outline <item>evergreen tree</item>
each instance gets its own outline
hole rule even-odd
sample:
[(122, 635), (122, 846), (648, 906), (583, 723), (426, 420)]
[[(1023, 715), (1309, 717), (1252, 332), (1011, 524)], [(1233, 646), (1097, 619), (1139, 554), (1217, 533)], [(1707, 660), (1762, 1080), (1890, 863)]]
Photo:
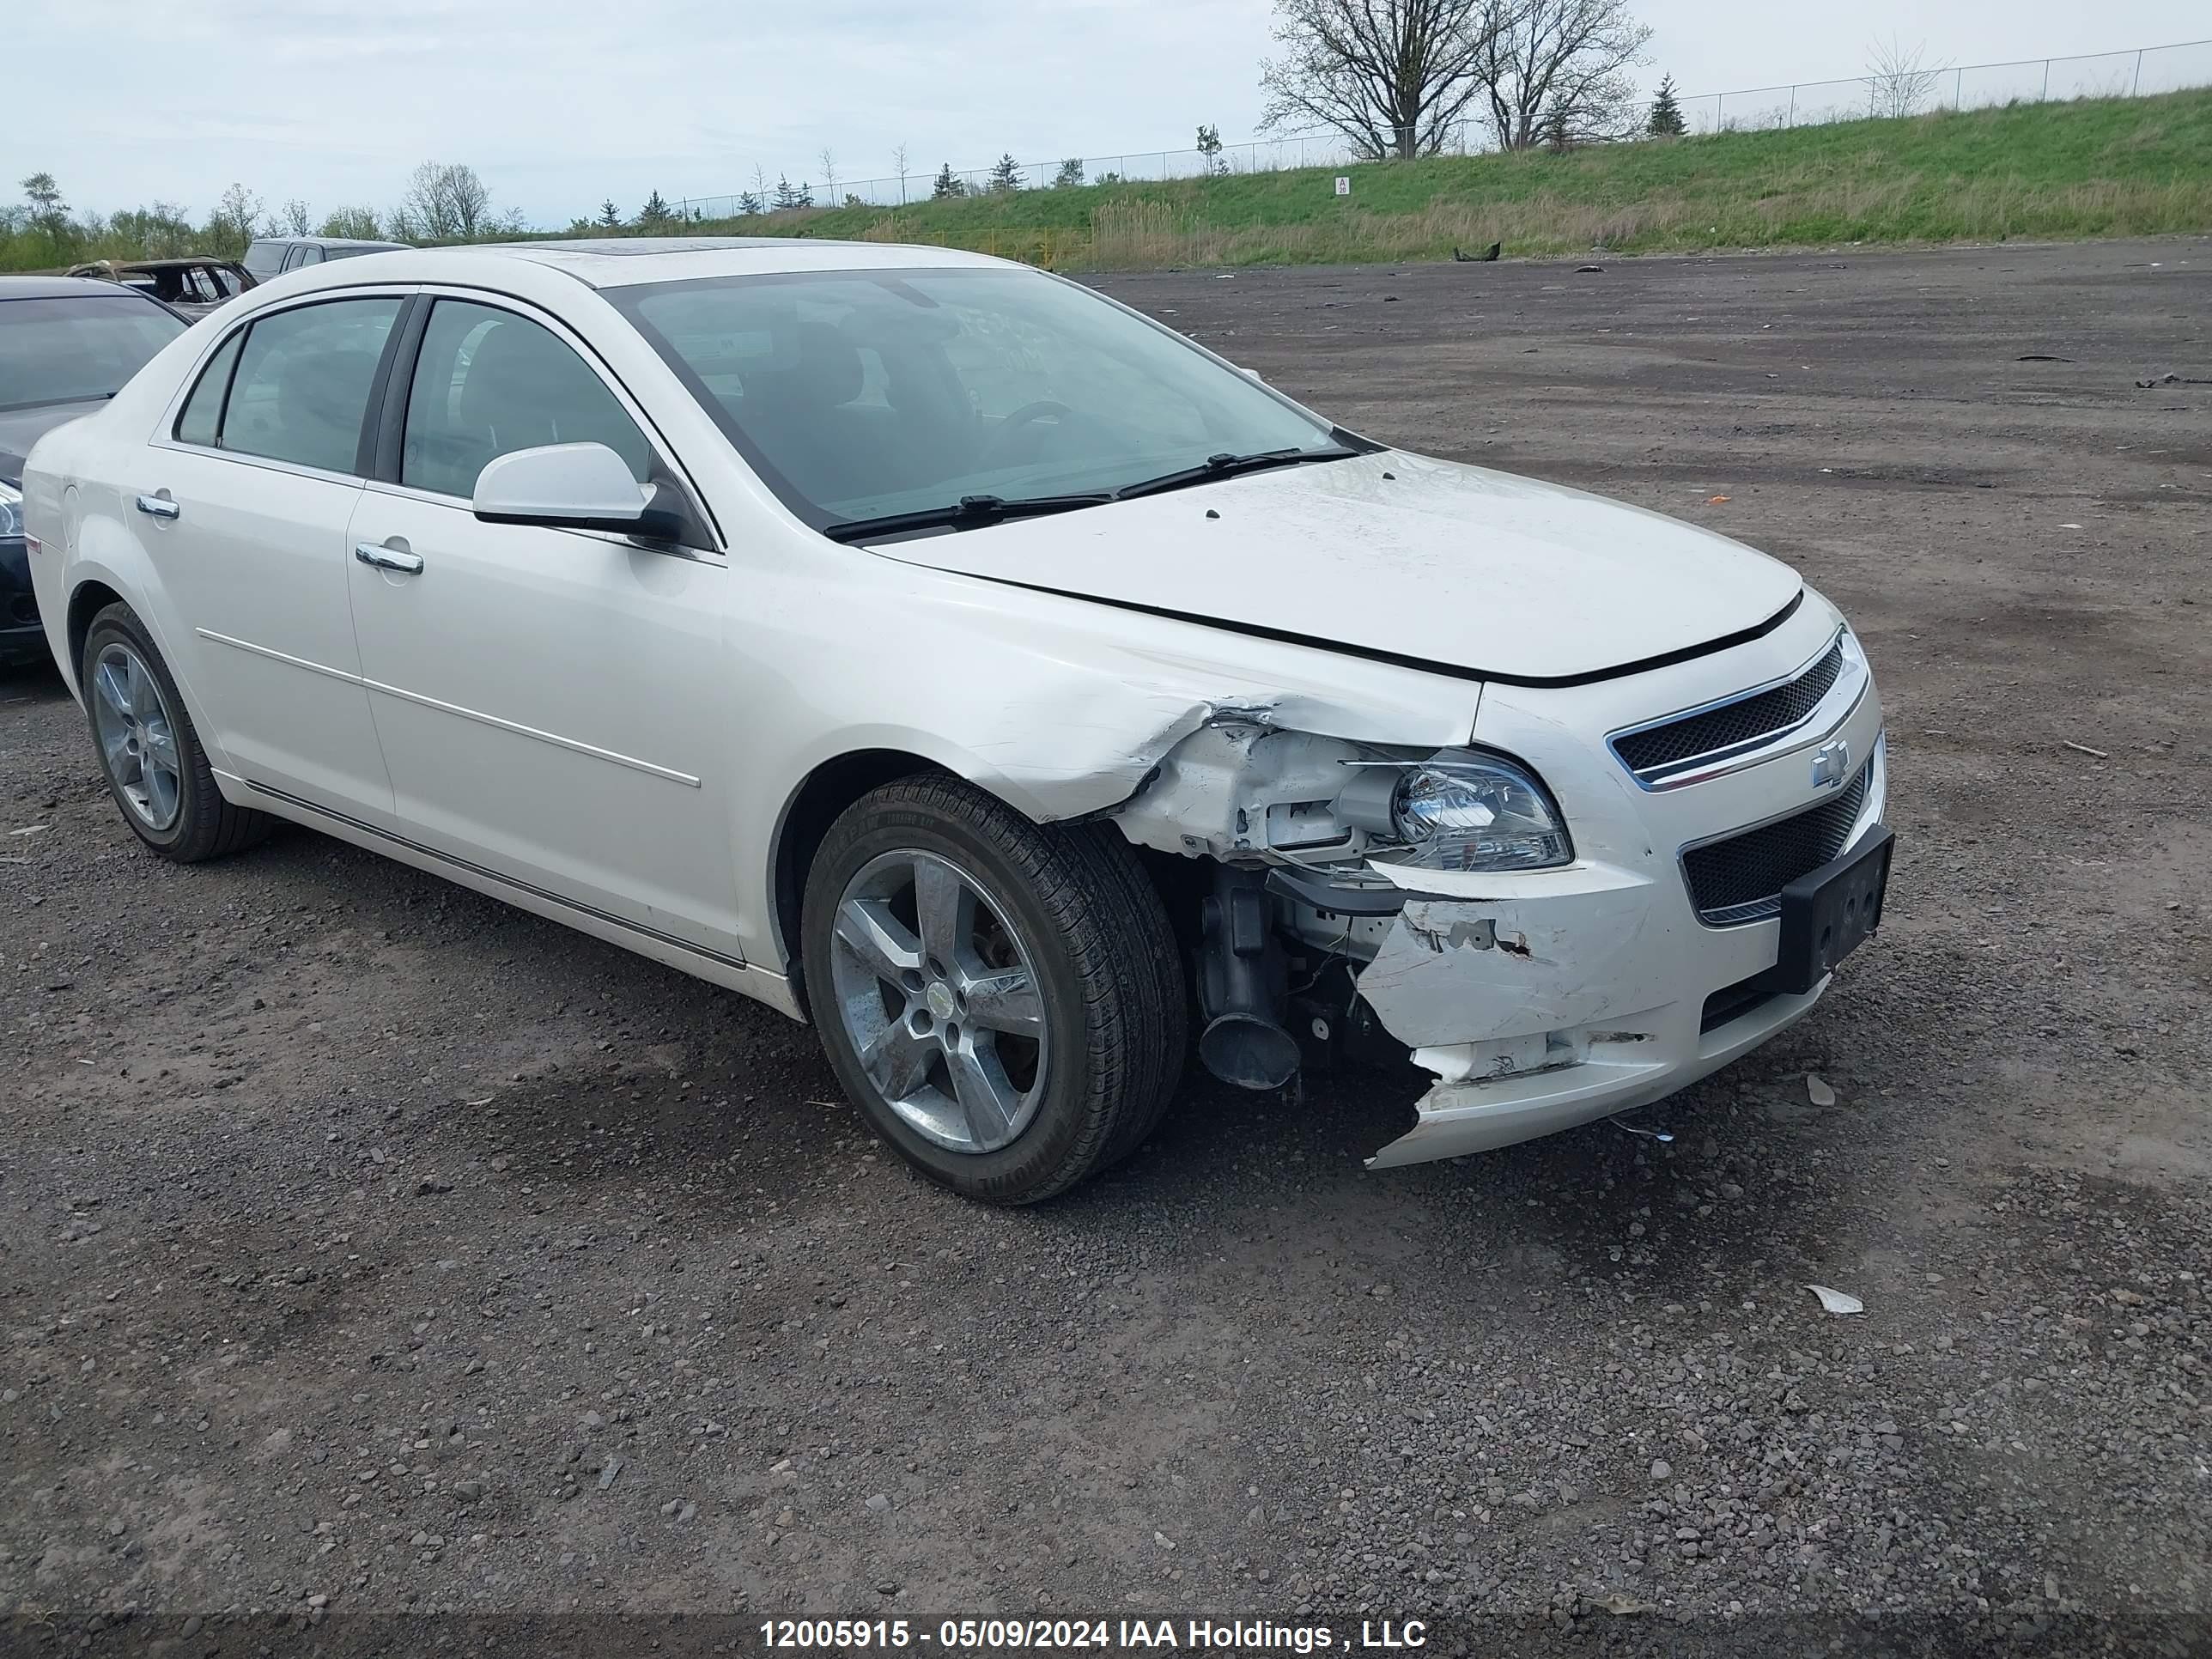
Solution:
[(764, 205), (761, 198), (753, 191), (748, 190), (740, 193), (736, 198), (735, 210), (738, 216), (749, 217), (760, 216), (764, 210)]
[(653, 191), (647, 204), (640, 210), (637, 220), (638, 226), (647, 228), (659, 228), (672, 222), (678, 216), (656, 190)]
[(618, 228), (623, 223), (623, 217), (616, 204), (609, 198), (603, 201), (597, 222), (599, 226), (606, 228)]
[(990, 169), (988, 177), (988, 190), (994, 193), (1009, 193), (1022, 189), (1022, 174), (1020, 167), (1010, 152), (1006, 152)]
[(785, 175), (780, 174), (772, 200), (774, 210), (781, 211), (795, 209), (804, 204), (799, 190), (793, 186)]
[(953, 171), (947, 161), (943, 165), (933, 185), (932, 195), (933, 199), (943, 199), (963, 197), (968, 193), (966, 185)]
[(1686, 132), (1686, 122), (1677, 96), (1671, 75), (1663, 76), (1652, 102), (1647, 125), (1647, 134), (1656, 137), (1680, 137)]
[(1078, 187), (1085, 184), (1085, 163), (1081, 159), (1071, 157), (1061, 161), (1053, 183), (1054, 189)]

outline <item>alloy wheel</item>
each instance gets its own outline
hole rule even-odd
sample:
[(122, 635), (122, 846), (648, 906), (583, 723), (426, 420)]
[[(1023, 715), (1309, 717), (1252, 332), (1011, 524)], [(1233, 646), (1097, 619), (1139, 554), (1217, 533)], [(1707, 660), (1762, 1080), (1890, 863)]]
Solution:
[(1015, 1141), (1034, 1118), (1043, 1097), (1050, 1058), (1043, 1001), (1032, 966), (1033, 954), (1007, 910), (978, 880), (934, 852), (902, 849), (882, 854), (861, 867), (847, 884), (836, 912), (831, 959), (836, 1015), (873, 1089), (905, 1124), (941, 1147), (972, 1155), (997, 1152)]
[(160, 833), (175, 825), (183, 804), (181, 766), (173, 719), (153, 673), (137, 652), (122, 641), (111, 641), (100, 651), (90, 678), (92, 709), (96, 737), (117, 790), (131, 811), (148, 827)]

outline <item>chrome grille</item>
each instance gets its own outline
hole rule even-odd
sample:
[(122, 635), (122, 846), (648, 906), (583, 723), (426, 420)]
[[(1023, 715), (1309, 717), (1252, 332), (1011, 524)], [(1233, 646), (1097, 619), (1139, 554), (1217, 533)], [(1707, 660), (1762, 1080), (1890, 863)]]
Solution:
[(1840, 633), (1826, 652), (1795, 678), (1781, 684), (1613, 738), (1611, 744), (1624, 763), (1646, 784), (1655, 783), (1682, 763), (1759, 745), (1801, 726), (1814, 713), (1844, 671), (1844, 641)]
[(1870, 760), (1849, 784), (1828, 799), (1797, 813), (1726, 838), (1686, 849), (1681, 859), (1693, 906), (1701, 920), (1711, 926), (1724, 926), (1759, 920), (1779, 914), (1781, 891), (1790, 883), (1838, 857), (1844, 848), (1868, 797), (1875, 763)]

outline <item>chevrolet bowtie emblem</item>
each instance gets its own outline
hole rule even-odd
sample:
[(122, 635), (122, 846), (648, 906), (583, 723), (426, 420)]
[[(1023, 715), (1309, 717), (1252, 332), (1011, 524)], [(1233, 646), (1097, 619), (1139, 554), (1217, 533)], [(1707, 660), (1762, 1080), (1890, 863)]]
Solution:
[(1811, 762), (1812, 782), (1814, 788), (1840, 787), (1850, 775), (1851, 757), (1849, 744), (1839, 738), (1825, 743), (1814, 751)]

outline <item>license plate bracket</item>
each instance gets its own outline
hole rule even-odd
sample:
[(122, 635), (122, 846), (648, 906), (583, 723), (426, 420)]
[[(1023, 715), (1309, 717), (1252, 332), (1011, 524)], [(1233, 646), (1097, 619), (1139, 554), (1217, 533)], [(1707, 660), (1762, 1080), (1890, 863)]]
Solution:
[(1781, 895), (1779, 950), (1771, 983), (1783, 994), (1804, 994), (1819, 983), (1844, 957), (1879, 928), (1895, 838), (1887, 828), (1880, 827), (1852, 850), (1787, 884)]

